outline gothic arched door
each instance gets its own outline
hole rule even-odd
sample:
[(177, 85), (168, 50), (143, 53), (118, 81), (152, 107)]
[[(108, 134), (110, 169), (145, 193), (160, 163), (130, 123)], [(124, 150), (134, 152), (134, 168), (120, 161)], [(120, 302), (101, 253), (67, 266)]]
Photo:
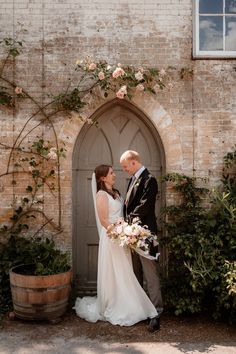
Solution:
[[(162, 175), (164, 159), (164, 154), (161, 142), (157, 132), (154, 127), (148, 120), (136, 107), (125, 101), (119, 101), (115, 100), (106, 105), (95, 114), (93, 118), (98, 120), (98, 127), (92, 125), (84, 127), (78, 137), (74, 151), (73, 162), (73, 259), (74, 273), (78, 279), (79, 293), (83, 294), (87, 293), (96, 292), (98, 240), (91, 189), (91, 176), (93, 171), (96, 166), (103, 163), (112, 165), (116, 174), (116, 186), (124, 197), (129, 177), (122, 170), (119, 163), (120, 156), (127, 149), (135, 150), (139, 152), (143, 163), (155, 176), (159, 177)], [(157, 216), (160, 209), (161, 199), (161, 189), (157, 203)]]

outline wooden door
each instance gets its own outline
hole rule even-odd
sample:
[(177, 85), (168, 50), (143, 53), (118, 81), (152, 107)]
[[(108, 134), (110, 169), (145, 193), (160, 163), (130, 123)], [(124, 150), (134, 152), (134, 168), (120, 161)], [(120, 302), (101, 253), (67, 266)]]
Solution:
[[(141, 155), (142, 163), (156, 176), (160, 176), (162, 171), (161, 160), (161, 152), (155, 134), (155, 130), (147, 125), (135, 111), (131, 110), (123, 104), (115, 103), (107, 110), (100, 115), (98, 119), (98, 127), (92, 126), (85, 128), (78, 137), (77, 145), (74, 152), (74, 187), (73, 192), (74, 206), (73, 210), (74, 216), (74, 238), (73, 249), (74, 271), (78, 278), (79, 289), (79, 293), (83, 294), (96, 292), (98, 240), (91, 189), (91, 178), (94, 168), (102, 163), (112, 165), (116, 174), (116, 186), (124, 197), (129, 177), (121, 168), (119, 162), (121, 154), (126, 150), (130, 149), (138, 151)], [(158, 198), (157, 207), (157, 214), (160, 207), (160, 198)]]

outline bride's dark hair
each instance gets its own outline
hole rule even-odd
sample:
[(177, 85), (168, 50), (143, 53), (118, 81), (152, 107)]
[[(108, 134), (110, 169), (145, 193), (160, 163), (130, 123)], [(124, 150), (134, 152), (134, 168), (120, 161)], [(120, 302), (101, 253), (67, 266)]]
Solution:
[(116, 196), (121, 194), (120, 193), (117, 189), (113, 188), (111, 189), (113, 190), (108, 190), (104, 182), (101, 178), (107, 176), (110, 168), (113, 166), (101, 164), (103, 165), (101, 165), (97, 166), (94, 171), (96, 179), (97, 187), (97, 191), (102, 190), (106, 191), (109, 194), (115, 199), (118, 197)]

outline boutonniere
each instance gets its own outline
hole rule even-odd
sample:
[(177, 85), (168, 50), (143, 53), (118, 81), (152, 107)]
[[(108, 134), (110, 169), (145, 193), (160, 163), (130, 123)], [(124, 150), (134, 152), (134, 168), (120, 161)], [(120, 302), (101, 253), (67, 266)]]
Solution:
[(139, 185), (141, 180), (139, 177), (135, 182), (134, 187), (136, 187), (136, 189)]

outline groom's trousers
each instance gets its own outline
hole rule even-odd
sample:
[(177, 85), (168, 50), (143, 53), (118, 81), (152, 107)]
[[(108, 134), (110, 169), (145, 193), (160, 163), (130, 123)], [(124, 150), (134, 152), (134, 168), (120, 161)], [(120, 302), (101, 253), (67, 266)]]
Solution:
[(147, 287), (148, 294), (151, 301), (157, 310), (159, 314), (163, 311), (163, 305), (161, 292), (159, 272), (159, 263), (153, 260), (150, 260), (137, 254), (136, 252), (132, 252), (132, 259), (134, 272), (141, 286), (143, 287), (143, 277), (145, 278)]

